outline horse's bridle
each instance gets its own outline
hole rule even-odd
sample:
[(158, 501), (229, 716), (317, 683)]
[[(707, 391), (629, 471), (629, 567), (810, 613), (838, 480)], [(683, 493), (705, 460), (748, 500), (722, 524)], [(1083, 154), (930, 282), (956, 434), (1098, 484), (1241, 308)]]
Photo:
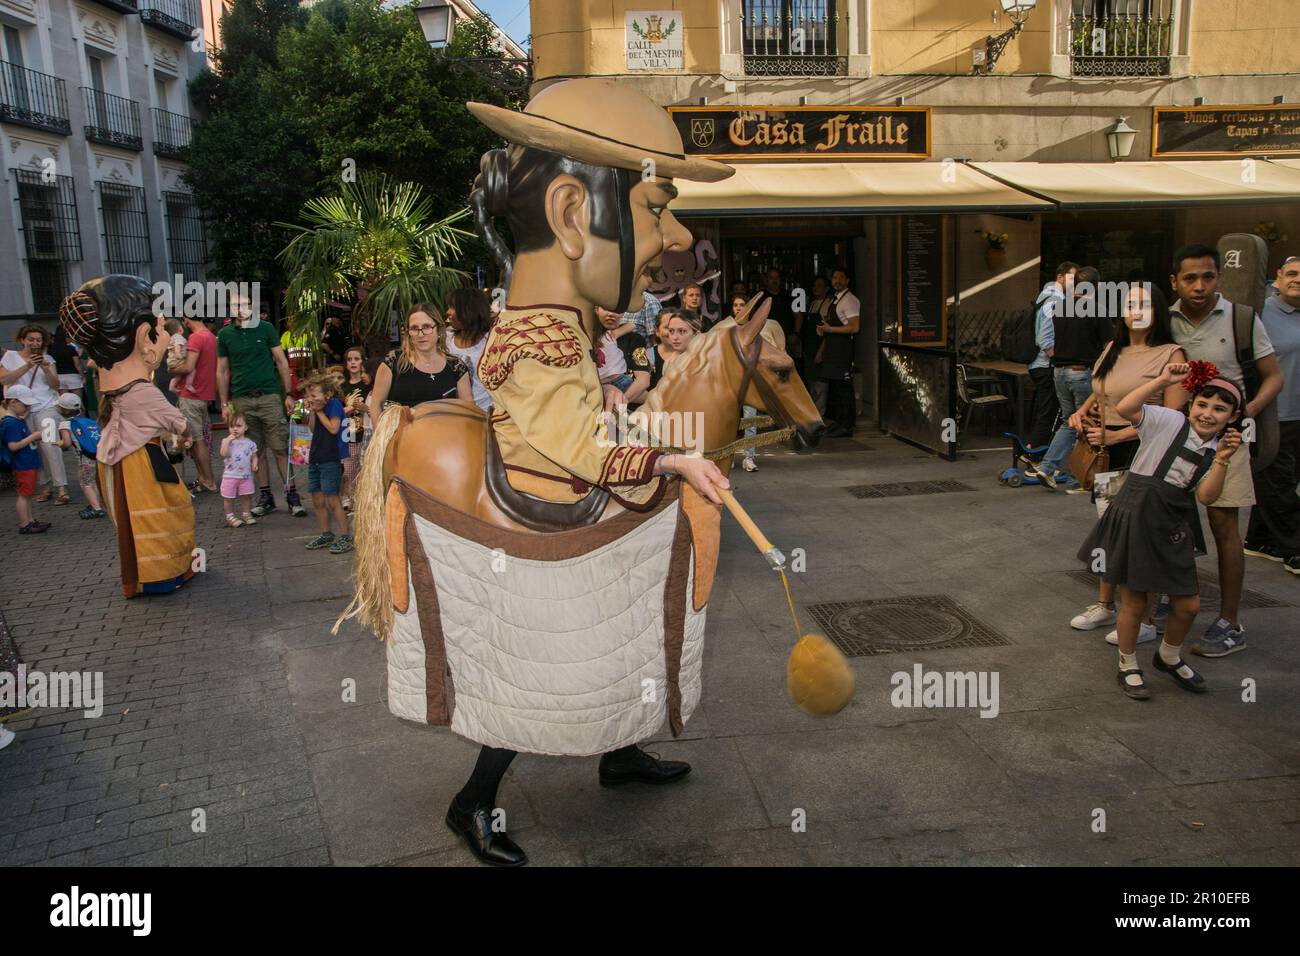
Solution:
[[(757, 389), (770, 423), (774, 422), (785, 426), (776, 433), (764, 433), (768, 444), (784, 440), (795, 432), (798, 426), (771, 388), (757, 372), (763, 342), (761, 333), (754, 338), (747, 353), (740, 339), (741, 326), (733, 326), (729, 331), (730, 341), (742, 365), (743, 372), (737, 395), (737, 404), (743, 407), (746, 403), (745, 398), (751, 380)], [(740, 428), (746, 427), (746, 422), (741, 421)]]

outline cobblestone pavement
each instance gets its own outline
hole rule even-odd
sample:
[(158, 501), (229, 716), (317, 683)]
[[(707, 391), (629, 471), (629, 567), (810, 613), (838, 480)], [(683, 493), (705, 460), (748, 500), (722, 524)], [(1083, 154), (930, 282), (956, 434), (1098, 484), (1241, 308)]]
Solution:
[[(1300, 582), (1274, 563), (1247, 558), (1247, 611), (1248, 650), (1217, 662), (1198, 660), (1212, 691), (1194, 698), (1148, 668), (1153, 700), (1130, 702), (1114, 686), (1115, 655), (1098, 632), (1072, 632), (1067, 620), (1091, 600), (1072, 557), (1092, 514), (1087, 498), (996, 485), (1006, 453), (981, 453), (945, 463), (880, 435), (836, 442), (812, 455), (762, 454), (757, 475), (734, 474), (740, 499), (779, 547), (806, 549), (807, 570), (791, 581), (808, 630), (811, 604), (942, 594), (1007, 643), (939, 649), (922, 633), (906, 651), (852, 658), (859, 688), (853, 705), (832, 719), (810, 719), (784, 696), (784, 663), (792, 638), (782, 591), (736, 526), (728, 521), (709, 621), (702, 703), (682, 738), (653, 744), (661, 756), (691, 760), (695, 771), (680, 787), (607, 791), (596, 786), (595, 761), (520, 757), (500, 794), (513, 834), (539, 864), (1300, 864), (1300, 610)], [(208, 571), (177, 595), (123, 600), (108, 522), (80, 522), (71, 508), (39, 507), (56, 529), (41, 538), (10, 538), (0, 568), (0, 607), (30, 669), (104, 672), (104, 715), (46, 708), (10, 721), (18, 737), (0, 756), (0, 864), (464, 864), (472, 861), (440, 822), (448, 801), (467, 775), (476, 748), (448, 732), (403, 723), (386, 712), (382, 646), (350, 625), (333, 638), (328, 629), (350, 593), (348, 558), (303, 550), (316, 522), (277, 512), (253, 528), (232, 530), (219, 525), (219, 500), (199, 498), (199, 543), (208, 550)], [(983, 720), (975, 710), (894, 708), (891, 676), (924, 669), (999, 672), (999, 716)], [(959, 480), (969, 491), (877, 499), (854, 498), (847, 486), (931, 479)], [(1245, 680), (1254, 681), (1258, 702), (1241, 700)]]

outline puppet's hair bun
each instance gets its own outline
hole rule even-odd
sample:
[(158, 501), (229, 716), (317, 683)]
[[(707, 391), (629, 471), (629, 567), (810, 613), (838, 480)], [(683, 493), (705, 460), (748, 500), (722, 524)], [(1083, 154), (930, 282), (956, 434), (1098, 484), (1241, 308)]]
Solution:
[(66, 334), (78, 344), (84, 347), (89, 345), (94, 336), (99, 317), (98, 303), (90, 294), (79, 290), (67, 296), (59, 308), (59, 318)]

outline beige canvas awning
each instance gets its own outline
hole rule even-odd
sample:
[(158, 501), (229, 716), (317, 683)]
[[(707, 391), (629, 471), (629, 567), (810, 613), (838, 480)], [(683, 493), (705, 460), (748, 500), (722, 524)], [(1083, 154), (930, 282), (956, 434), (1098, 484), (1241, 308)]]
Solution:
[(970, 165), (998, 182), (1057, 203), (1063, 209), (1093, 208), (1176, 207), (1203, 205), (1300, 201), (1300, 168), (1291, 167), (1289, 161), (1275, 162), (1246, 159), (1093, 163), (1005, 163), (977, 162)]
[(736, 175), (717, 183), (675, 181), (680, 195), (671, 207), (674, 214), (695, 216), (879, 214), (905, 212), (1000, 212), (1027, 213), (1050, 210), (1054, 204), (993, 180), (960, 163), (806, 163), (736, 164)]

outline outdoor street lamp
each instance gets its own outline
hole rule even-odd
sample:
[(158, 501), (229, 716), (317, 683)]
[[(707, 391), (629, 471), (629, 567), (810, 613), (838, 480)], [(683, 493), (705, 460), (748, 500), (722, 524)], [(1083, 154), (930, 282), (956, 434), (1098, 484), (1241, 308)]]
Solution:
[[(532, 83), (531, 61), (529, 57), (512, 57), (502, 54), (493, 56), (473, 57), (450, 56), (444, 53), (453, 69), (460, 73), (471, 71), (501, 89), (512, 92), (526, 91)], [(457, 17), (465, 15), (449, 0), (416, 0), (415, 11), (425, 38), (432, 49), (446, 51), (449, 46), (455, 29)], [(498, 34), (493, 45), (496, 48), (505, 48)]]
[(1109, 156), (1113, 160), (1128, 158), (1130, 154), (1137, 131), (1129, 126), (1126, 121), (1127, 117), (1119, 117), (1112, 128), (1106, 133)]
[[(977, 56), (975, 72), (986, 75), (992, 72), (998, 59), (1000, 58), (1009, 42), (1022, 31), (1029, 15), (1036, 6), (1037, 0), (1000, 0), (1000, 5), (1003, 12), (1011, 17), (1013, 26), (997, 36), (989, 35), (986, 39), (984, 62), (980, 63)], [(996, 11), (994, 11), (994, 21), (996, 24)]]
[(453, 27), (453, 12), (447, 0), (423, 0), (415, 5), (415, 11), (423, 33), (430, 47), (437, 49), (444, 48), (449, 44)]

